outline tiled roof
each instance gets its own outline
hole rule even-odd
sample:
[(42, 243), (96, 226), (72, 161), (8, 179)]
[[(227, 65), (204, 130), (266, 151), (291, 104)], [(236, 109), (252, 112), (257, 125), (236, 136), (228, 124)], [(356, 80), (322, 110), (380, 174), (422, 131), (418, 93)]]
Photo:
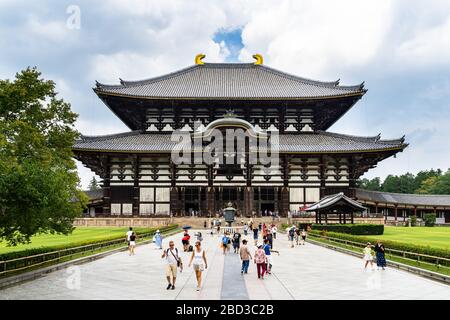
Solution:
[[(318, 131), (309, 133), (285, 134), (279, 135), (280, 152), (286, 153), (291, 152), (319, 153), (356, 151), (365, 152), (384, 150), (403, 149), (408, 145), (404, 143), (404, 138), (396, 140), (381, 140), (379, 136), (371, 137), (361, 137)], [(166, 134), (160, 133), (141, 133), (137, 131), (103, 136), (96, 136), (92, 137), (84, 136), (77, 140), (73, 148), (74, 150), (124, 152), (165, 152), (170, 153), (177, 142), (171, 141), (171, 137), (170, 133)]]
[(342, 192), (337, 194), (327, 196), (323, 198), (319, 201), (309, 206), (308, 207), (305, 211), (315, 211), (333, 207), (333, 205), (339, 202), (344, 202), (348, 205), (356, 209), (358, 209), (362, 211), (366, 209), (363, 205), (358, 202), (346, 196)]
[(405, 194), (373, 191), (361, 189), (356, 189), (356, 197), (357, 199), (381, 203), (387, 203), (401, 205), (406, 205), (429, 206), (431, 207), (436, 206), (450, 206), (450, 195), (433, 195), (411, 194)]
[(140, 81), (126, 81), (120, 80), (121, 85), (106, 85), (98, 83), (94, 90), (99, 94), (116, 95), (134, 97), (163, 98), (168, 99), (172, 98), (221, 99), (289, 99), (331, 97), (362, 94), (366, 92), (364, 88), (364, 83), (354, 86), (340, 86), (339, 81), (327, 82), (316, 81), (288, 74), (263, 65), (257, 65), (250, 63), (206, 63), (202, 65), (196, 65), (162, 76)]

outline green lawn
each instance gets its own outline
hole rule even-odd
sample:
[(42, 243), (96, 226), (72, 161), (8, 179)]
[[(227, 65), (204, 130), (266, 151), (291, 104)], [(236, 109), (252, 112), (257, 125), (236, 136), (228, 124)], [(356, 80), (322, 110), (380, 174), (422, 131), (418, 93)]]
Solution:
[[(63, 235), (42, 234), (32, 237), (30, 244), (25, 244), (12, 247), (8, 247), (5, 242), (0, 242), (0, 254), (10, 252), (15, 252), (33, 248), (55, 246), (82, 242), (88, 240), (106, 240), (115, 237), (125, 236), (128, 229), (127, 227), (77, 227), (73, 232), (73, 233), (67, 236)], [(138, 233), (149, 231), (149, 228), (134, 228), (132, 229)]]
[(425, 246), (429, 246), (434, 248), (438, 248), (450, 250), (450, 227), (401, 227), (385, 226), (385, 230), (383, 235), (379, 236), (363, 236), (365, 237), (372, 238), (374, 241), (378, 239), (385, 240), (389, 240), (412, 244), (415, 244)]

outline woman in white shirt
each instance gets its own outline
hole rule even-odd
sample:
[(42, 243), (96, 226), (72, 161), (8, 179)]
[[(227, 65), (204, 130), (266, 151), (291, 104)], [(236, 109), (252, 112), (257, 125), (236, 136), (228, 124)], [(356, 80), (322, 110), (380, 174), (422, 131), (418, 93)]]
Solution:
[(196, 275), (197, 283), (197, 291), (199, 291), (201, 287), (202, 275), (203, 270), (208, 268), (207, 267), (207, 262), (205, 252), (201, 247), (201, 245), (200, 241), (196, 241), (195, 246), (195, 248), (192, 253), (189, 264), (189, 268), (193, 263), (193, 267)]

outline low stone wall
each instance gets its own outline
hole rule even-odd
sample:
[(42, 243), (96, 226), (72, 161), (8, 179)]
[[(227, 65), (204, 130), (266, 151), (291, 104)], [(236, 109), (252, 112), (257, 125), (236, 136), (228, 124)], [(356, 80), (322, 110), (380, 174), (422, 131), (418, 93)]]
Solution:
[[(202, 229), (206, 220), (207, 224), (207, 228), (209, 228), (212, 218), (191, 217), (155, 218), (102, 218), (81, 218), (75, 219), (74, 226), (95, 227), (147, 227), (166, 226), (172, 224), (177, 224), (180, 226), (188, 225), (193, 228)], [(282, 218), (273, 220), (271, 217), (258, 217), (252, 219), (254, 223), (258, 224), (261, 223), (272, 224), (272, 222), (278, 225), (285, 223), (315, 223), (315, 218)], [(384, 218), (354, 218), (354, 223), (375, 224), (384, 224)], [(236, 224), (240, 225), (242, 220), (247, 223), (251, 218), (242, 218), (236, 217)], [(225, 220), (221, 217), (222, 226), (226, 226)]]
[(76, 218), (73, 225), (77, 227), (83, 226), (84, 227), (148, 227), (167, 226), (171, 223), (169, 218)]

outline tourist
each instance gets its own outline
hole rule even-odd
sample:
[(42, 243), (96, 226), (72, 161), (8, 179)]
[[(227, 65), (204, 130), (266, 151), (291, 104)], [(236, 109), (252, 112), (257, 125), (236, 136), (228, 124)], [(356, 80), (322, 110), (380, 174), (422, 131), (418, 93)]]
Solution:
[(137, 236), (135, 232), (132, 232), (132, 233), (129, 238), (129, 255), (135, 255), (134, 249), (135, 250)]
[(245, 238), (242, 242), (242, 245), (239, 250), (240, 260), (241, 258), (242, 262), (241, 274), (247, 274), (248, 272), (249, 264), (252, 257), (247, 245), (247, 241)]
[(238, 231), (236, 231), (233, 236), (232, 245), (233, 243), (234, 253), (238, 253), (240, 247), (240, 243), (241, 235)]
[[(167, 264), (166, 275), (168, 282), (167, 290), (171, 289), (173, 290), (175, 289), (175, 285), (177, 274), (177, 267), (180, 267), (180, 273), (182, 270), (182, 264), (181, 259), (178, 254), (178, 249), (174, 247), (174, 242), (170, 240), (169, 244), (169, 248), (165, 250), (164, 251), (162, 257), (162, 258), (166, 258)], [(172, 280), (171, 282), (171, 278), (172, 276)]]
[(271, 228), (271, 232), (273, 236), (273, 239), (276, 239), (277, 228), (276, 225), (273, 224)]
[(226, 230), (224, 234), (222, 237), (221, 242), (221, 247), (222, 245), (224, 256), (228, 250), (229, 252), (229, 245), (231, 241), (228, 235), (228, 233)]
[(255, 226), (253, 230), (253, 237), (255, 246), (257, 246), (258, 238), (258, 228)]
[(377, 242), (374, 248), (374, 250), (376, 254), (377, 269), (382, 268), (382, 270), (385, 270), (386, 265), (385, 254), (385, 248), (381, 240), (377, 240)]
[(249, 228), (247, 224), (244, 224), (243, 230), (244, 232), (244, 236), (247, 236), (248, 232), (248, 228)]
[(158, 249), (162, 249), (162, 241), (163, 239), (160, 233), (160, 230), (157, 230), (155, 236), (154, 235), (154, 240), (155, 244)]
[(301, 233), (302, 245), (305, 245), (306, 238), (307, 236), (307, 231), (306, 233), (305, 229), (302, 229)]
[(264, 274), (266, 270), (267, 258), (265, 254), (265, 252), (262, 245), (260, 245), (256, 251), (255, 254), (254, 261), (257, 267), (257, 269), (258, 279), (262, 279), (264, 278)]
[(199, 230), (196, 234), (195, 232), (195, 235), (197, 239), (197, 241), (200, 241), (201, 243), (202, 239), (203, 241), (202, 234)]
[(262, 230), (262, 234), (263, 238), (266, 237), (268, 232), (267, 227), (265, 223), (263, 223)]
[(129, 229), (126, 233), (126, 238), (127, 244), (129, 247), (130, 237), (133, 233), (133, 228), (131, 227), (129, 227)]
[(272, 233), (269, 232), (266, 237), (266, 238), (269, 242), (271, 250), (273, 247), (273, 237)]
[(262, 224), (261, 221), (258, 225), (258, 229), (260, 233), (262, 230)]
[(183, 235), (182, 240), (183, 248), (184, 252), (187, 252), (189, 248), (189, 244), (190, 236), (187, 230), (185, 230)]
[(204, 229), (207, 229), (207, 222), (205, 219), (204, 224)]
[(299, 242), (301, 231), (299, 228), (296, 228), (295, 231), (295, 235), (296, 245), (299, 245)]
[(364, 255), (363, 259), (365, 262), (365, 266), (364, 268), (366, 269), (369, 262), (370, 262), (372, 270), (374, 269), (373, 266), (373, 265), (372, 246), (370, 242), (368, 242), (366, 247), (363, 250)]
[(196, 241), (195, 246), (195, 248), (191, 256), (189, 264), (189, 268), (193, 263), (193, 268), (195, 272), (197, 281), (197, 291), (199, 291), (201, 287), (202, 275), (203, 270), (207, 269), (207, 263), (205, 251), (201, 248), (201, 243), (198, 241)]
[(295, 247), (294, 246), (295, 229), (295, 226), (293, 226), (289, 229), (288, 234), (288, 238), (291, 243), (291, 248)]
[(267, 258), (266, 272), (267, 274), (271, 274), (272, 264), (272, 257), (271, 252), (274, 252), (278, 254), (279, 256), (279, 252), (275, 250), (272, 250), (268, 239), (267, 238), (264, 242), (263, 249)]

